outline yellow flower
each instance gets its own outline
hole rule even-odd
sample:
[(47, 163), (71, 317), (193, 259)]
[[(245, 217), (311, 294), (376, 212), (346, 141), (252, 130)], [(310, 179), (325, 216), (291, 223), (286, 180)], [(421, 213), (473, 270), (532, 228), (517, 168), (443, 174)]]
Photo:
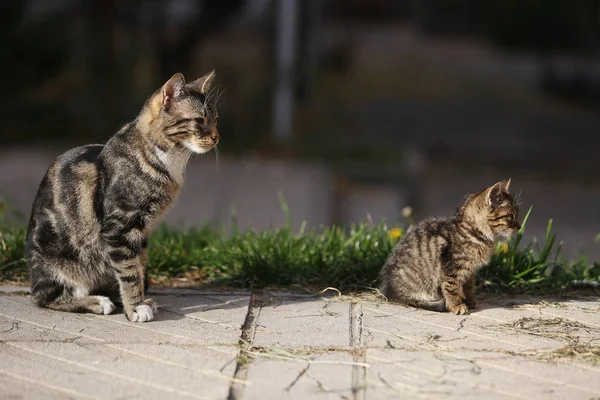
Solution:
[(389, 234), (391, 238), (396, 239), (397, 239), (402, 236), (403, 232), (402, 228), (393, 228), (389, 230)]
[(501, 253), (508, 253), (509, 248), (508, 243), (504, 242), (505, 243), (501, 243), (498, 249), (498, 252)]

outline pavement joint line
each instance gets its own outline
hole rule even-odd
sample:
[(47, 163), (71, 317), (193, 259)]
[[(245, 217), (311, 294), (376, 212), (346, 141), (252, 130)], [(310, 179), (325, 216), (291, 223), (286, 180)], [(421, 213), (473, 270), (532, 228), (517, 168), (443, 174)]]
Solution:
[[(57, 331), (72, 335), (77, 335), (81, 337), (85, 337), (95, 341), (98, 343), (88, 343), (91, 344), (101, 344), (106, 346), (109, 348), (133, 355), (138, 357), (152, 360), (156, 362), (180, 368), (205, 375), (207, 375), (232, 382), (237, 382), (241, 384), (247, 384), (247, 382), (229, 376), (213, 370), (207, 370), (189, 367), (185, 365), (176, 363), (159, 358), (152, 357), (145, 354), (122, 348), (120, 344), (112, 344), (104, 340), (79, 332), (74, 332), (63, 330), (59, 328), (54, 328), (41, 324), (29, 321), (16, 317), (11, 317), (1, 313), (0, 315), (9, 318), (16, 319), (22, 322), (43, 328), (50, 331)], [(15, 343), (17, 342), (3, 342), (9, 344)], [(28, 342), (32, 344), (37, 342)], [(211, 350), (218, 351), (213, 349)]]
[(367, 384), (366, 371), (368, 364), (366, 361), (366, 348), (363, 339), (363, 318), (362, 303), (353, 302), (349, 304), (349, 344), (354, 350), (352, 355), (354, 364), (352, 367), (352, 395), (355, 400), (363, 400), (367, 398)]
[(184, 396), (203, 400), (208, 398), (202, 396), (198, 396), (188, 392), (182, 391), (176, 389), (146, 381), (130, 377), (120, 374), (94, 367), (70, 360), (60, 357), (51, 355), (16, 345), (13, 343), (7, 343), (5, 344), (40, 356), (58, 361), (67, 364), (117, 378), (123, 380), (134, 383), (147, 386), (166, 392), (173, 393)]
[[(364, 368), (368, 368), (371, 366), (367, 363), (362, 362), (346, 361), (339, 361), (317, 360), (312, 360), (306, 357), (299, 356), (293, 357), (284, 356), (275, 354), (271, 354), (259, 351), (247, 350), (243, 353), (249, 354), (255, 357), (260, 357), (267, 358), (284, 360), (289, 361), (300, 363), (332, 365), (341, 365), (356, 366)], [(352, 354), (353, 352), (350, 350), (346, 350), (326, 349), (329, 351), (338, 351)]]
[(42, 382), (41, 381), (32, 379), (16, 374), (2, 370), (0, 370), (0, 374), (3, 374), (12, 378), (24, 381), (33, 384), (37, 386), (41, 386), (60, 392), (75, 396), (88, 398), (92, 399), (96, 399), (100, 400), (101, 398), (74, 391), (69, 389)]
[[(262, 297), (256, 293), (252, 293), (248, 304), (248, 308), (245, 320), (241, 328), (241, 332), (239, 342), (240, 351), (236, 362), (236, 366), (233, 378), (252, 384), (247, 378), (249, 367), (253, 360), (247, 357), (247, 352), (252, 346), (256, 332), (258, 321), (262, 307)], [(230, 388), (228, 396), (228, 400), (242, 400), (245, 386), (240, 385), (235, 382), (231, 382)]]

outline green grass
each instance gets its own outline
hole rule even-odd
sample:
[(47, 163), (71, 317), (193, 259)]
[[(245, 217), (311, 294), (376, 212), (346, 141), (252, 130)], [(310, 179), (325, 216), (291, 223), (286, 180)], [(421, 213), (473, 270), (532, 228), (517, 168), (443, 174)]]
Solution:
[(210, 230), (194, 230), (183, 233), (162, 228), (153, 235), (150, 245), (150, 274), (155, 277), (162, 275), (173, 276), (193, 268), (201, 270), (208, 281), (229, 286), (247, 287), (282, 286), (297, 285), (309, 287), (334, 286), (342, 289), (375, 286), (378, 272), (395, 242), (384, 225), (370, 226), (366, 224), (357, 224), (348, 231), (338, 227), (329, 227), (324, 229), (295, 232), (288, 227), (260, 232), (249, 231), (234, 233), (230, 236)]
[(556, 242), (556, 235), (552, 230), (553, 221), (549, 220), (544, 241), (541, 245), (537, 240), (527, 245), (522, 244), (523, 234), (532, 209), (530, 208), (525, 217), (521, 229), (504, 248), (500, 245), (491, 260), (488, 266), (480, 271), (479, 276), (482, 286), (498, 290), (514, 288), (529, 289), (556, 292), (573, 287), (582, 287), (586, 284), (591, 287), (600, 282), (600, 266), (597, 262), (589, 263), (584, 256), (576, 260), (571, 260), (561, 257), (561, 244)]
[[(377, 287), (378, 272), (398, 239), (384, 223), (376, 224), (359, 223), (347, 229), (336, 227), (306, 230), (304, 224), (297, 232), (288, 224), (281, 228), (258, 232), (250, 230), (241, 232), (236, 229), (233, 217), (231, 233), (207, 228), (180, 231), (161, 226), (152, 235), (149, 246), (149, 274), (158, 283), (180, 278), (189, 282), (215, 286), (254, 288), (267, 286), (319, 288), (334, 287), (344, 291), (361, 290)], [(568, 261), (560, 257), (560, 247), (552, 230), (552, 221), (549, 221), (547, 234), (543, 244), (534, 243), (522, 245), (523, 232), (531, 210), (526, 217), (521, 230), (507, 246), (499, 245), (488, 267), (481, 270), (479, 277), (480, 289), (495, 292), (505, 292), (514, 290), (557, 293), (570, 288), (573, 281), (600, 282), (600, 265), (583, 260)], [(0, 217), (0, 280), (26, 281), (27, 275), (24, 257), (24, 229), (3, 224)]]

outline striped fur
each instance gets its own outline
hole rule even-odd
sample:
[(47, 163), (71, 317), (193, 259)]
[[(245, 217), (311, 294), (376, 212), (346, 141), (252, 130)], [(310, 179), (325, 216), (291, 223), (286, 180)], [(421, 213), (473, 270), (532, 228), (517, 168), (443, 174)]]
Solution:
[(137, 119), (126, 125), (104, 145), (89, 145), (73, 149), (59, 156), (51, 165), (41, 183), (34, 202), (26, 239), (26, 248), (34, 300), (39, 306), (61, 311), (109, 314), (116, 309), (113, 301), (121, 304), (128, 319), (137, 323), (152, 320), (156, 309), (151, 299), (144, 299), (148, 238), (152, 227), (174, 201), (182, 184), (185, 165), (191, 154), (209, 151), (218, 143), (219, 135), (216, 126), (217, 115), (209, 88), (215, 75), (211, 73), (188, 85), (181, 74), (176, 74), (147, 101)]
[(380, 272), (381, 291), (389, 300), (436, 311), (448, 311), (458, 314), (465, 314), (477, 305), (473, 293), (477, 270), (488, 263), (497, 241), (506, 240), (520, 228), (518, 220), (518, 208), (508, 190), (510, 180), (500, 182), (480, 192), (469, 195), (453, 217), (448, 219), (428, 219), (421, 222), (411, 229), (395, 248)]

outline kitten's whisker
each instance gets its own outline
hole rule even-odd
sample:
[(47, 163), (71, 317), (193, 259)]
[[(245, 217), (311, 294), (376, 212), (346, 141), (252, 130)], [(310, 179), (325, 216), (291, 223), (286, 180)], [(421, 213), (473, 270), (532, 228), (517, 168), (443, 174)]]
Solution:
[(521, 200), (522, 190), (521, 188), (516, 194), (514, 198), (513, 204), (517, 205), (521, 204)]

